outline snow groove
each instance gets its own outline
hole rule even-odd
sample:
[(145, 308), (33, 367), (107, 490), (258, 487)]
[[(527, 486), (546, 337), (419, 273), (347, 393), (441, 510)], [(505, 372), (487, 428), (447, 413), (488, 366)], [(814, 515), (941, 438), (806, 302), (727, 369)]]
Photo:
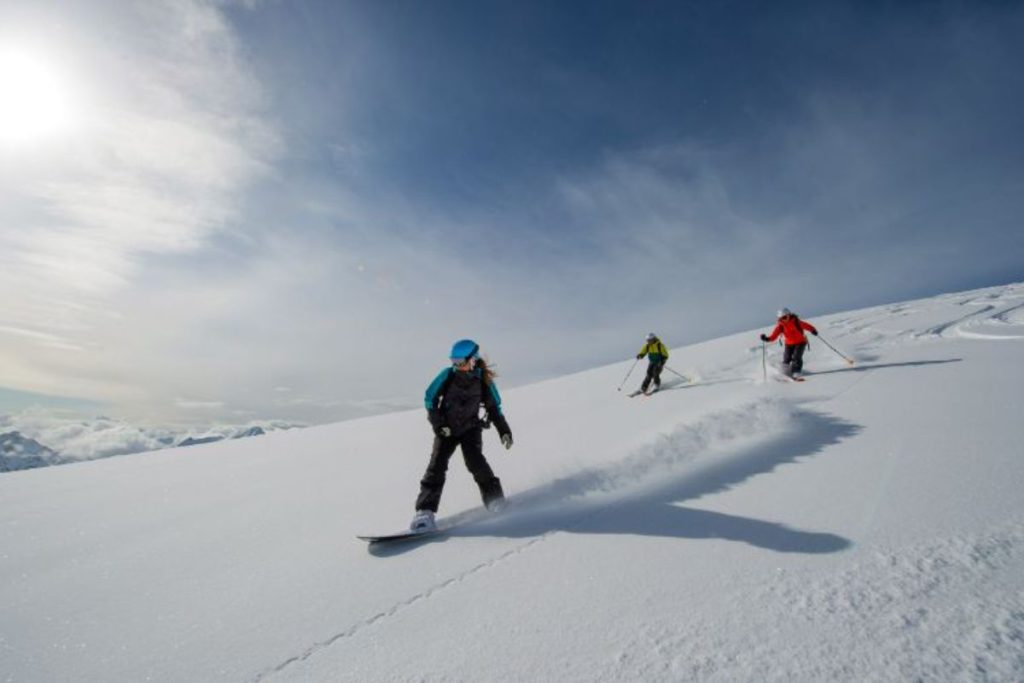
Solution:
[(1015, 325), (1024, 322), (1024, 317), (1017, 315), (1018, 311), (1024, 311), (1024, 303), (1022, 303), (1005, 309), (1001, 312), (993, 317), (993, 319), (1001, 323), (1009, 325)]
[(305, 661), (314, 655), (340, 641), (355, 636), (365, 629), (397, 615), (409, 608), (449, 588), (457, 585), (474, 575), (493, 567), (502, 562), (521, 553), (528, 548), (545, 540), (555, 532), (551, 532), (529, 540), (441, 582), (394, 605), (388, 609), (358, 622), (347, 629), (315, 643), (299, 654), (289, 658), (277, 665), (263, 670), (251, 679), (255, 683), (282, 672), (291, 666)]
[(940, 337), (945, 336), (946, 331), (953, 327), (954, 333), (962, 325), (973, 319), (995, 310), (995, 306), (990, 304), (986, 304), (979, 310), (963, 316), (957, 319), (934, 326), (914, 335), (918, 338), (925, 337)]
[[(1006, 340), (1017, 340), (1024, 339), (1023, 335), (1005, 334), (1005, 330), (1017, 331), (1024, 322), (1024, 317), (1020, 313), (1024, 308), (1024, 304), (1018, 304), (1004, 309), (997, 313), (981, 320), (972, 320), (956, 326), (953, 331), (958, 336), (962, 338), (999, 341)], [(988, 326), (988, 331), (975, 331), (974, 328)]]

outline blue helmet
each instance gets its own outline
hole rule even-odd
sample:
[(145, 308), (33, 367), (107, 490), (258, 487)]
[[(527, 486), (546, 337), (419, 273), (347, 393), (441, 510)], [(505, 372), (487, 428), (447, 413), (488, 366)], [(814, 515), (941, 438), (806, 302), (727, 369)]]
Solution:
[(450, 357), (451, 361), (462, 361), (466, 359), (472, 358), (477, 356), (479, 351), (479, 345), (471, 339), (463, 339), (454, 343), (451, 350)]

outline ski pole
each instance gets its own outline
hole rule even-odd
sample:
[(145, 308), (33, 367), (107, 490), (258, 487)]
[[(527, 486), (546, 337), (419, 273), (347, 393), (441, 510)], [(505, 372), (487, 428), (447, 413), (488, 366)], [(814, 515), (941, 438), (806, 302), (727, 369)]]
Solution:
[(684, 380), (684, 381), (689, 382), (689, 378), (688, 378), (681, 374), (676, 371), (670, 367), (666, 365), (664, 367)]
[(633, 365), (631, 366), (624, 379), (617, 389), (617, 391), (620, 391), (639, 362), (640, 359), (636, 359)]
[(854, 365), (854, 360), (846, 356), (834, 347), (825, 339), (818, 334), (818, 338), (830, 348), (834, 352), (841, 357), (850, 365)]
[(763, 381), (767, 383), (766, 358), (766, 342), (762, 341), (762, 359), (763, 377)]

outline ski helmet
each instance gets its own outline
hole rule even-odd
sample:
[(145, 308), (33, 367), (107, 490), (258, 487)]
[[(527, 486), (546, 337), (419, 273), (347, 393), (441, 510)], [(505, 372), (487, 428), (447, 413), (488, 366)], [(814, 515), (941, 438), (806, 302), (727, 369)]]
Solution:
[(777, 312), (777, 318), (781, 318), (783, 317), (792, 315), (792, 313), (789, 309), (784, 307), (785, 308), (783, 308)]
[(479, 345), (471, 339), (462, 339), (453, 344), (450, 355), (450, 360), (460, 362), (477, 356), (479, 351)]
[(651, 332), (647, 334), (646, 339), (648, 342), (653, 341), (657, 338), (655, 334), (656, 333)]

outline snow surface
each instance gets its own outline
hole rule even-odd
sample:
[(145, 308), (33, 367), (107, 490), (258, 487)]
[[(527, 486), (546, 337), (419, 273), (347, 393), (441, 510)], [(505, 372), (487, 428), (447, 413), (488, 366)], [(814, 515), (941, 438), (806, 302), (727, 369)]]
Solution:
[[(517, 440), (511, 452), (502, 450), (493, 431), (485, 433), (485, 449), (510, 496), (510, 510), (499, 516), (480, 515), (475, 487), (461, 462), (454, 460), (440, 515), (466, 520), (449, 537), (373, 551), (354, 535), (400, 530), (408, 523), (431, 436), (422, 410), (246, 439), (8, 474), (0, 476), (0, 681), (266, 680), (271, 681), (967, 680), (1024, 681), (1024, 342), (1024, 285), (1010, 285), (811, 319), (831, 343), (858, 360), (852, 367), (813, 338), (806, 384), (762, 379), (761, 346), (754, 331), (674, 350), (669, 367), (698, 381), (689, 386), (667, 371), (664, 391), (651, 397), (626, 398), (641, 378), (642, 365), (619, 392), (630, 361), (505, 392), (505, 409)], [(438, 368), (425, 368), (425, 386)]]

